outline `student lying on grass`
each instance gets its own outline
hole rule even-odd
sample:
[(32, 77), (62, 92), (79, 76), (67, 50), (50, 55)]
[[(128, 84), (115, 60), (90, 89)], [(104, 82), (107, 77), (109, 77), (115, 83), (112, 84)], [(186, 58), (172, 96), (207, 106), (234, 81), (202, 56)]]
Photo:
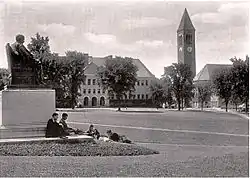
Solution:
[(117, 133), (113, 133), (111, 130), (107, 130), (107, 134), (109, 139), (116, 142), (128, 143), (131, 144), (132, 142), (132, 141), (128, 139), (125, 135), (118, 135)]

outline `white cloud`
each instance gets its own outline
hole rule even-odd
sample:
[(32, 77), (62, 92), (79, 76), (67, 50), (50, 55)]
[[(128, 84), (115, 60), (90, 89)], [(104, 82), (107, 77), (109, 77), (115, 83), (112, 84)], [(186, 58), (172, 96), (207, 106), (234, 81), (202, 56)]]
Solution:
[(193, 21), (199, 21), (203, 23), (212, 23), (221, 24), (225, 23), (228, 19), (228, 17), (224, 16), (219, 16), (219, 14), (217, 13), (202, 13), (200, 14), (196, 14), (191, 17)]
[[(249, 3), (225, 3), (227, 4), (222, 4), (217, 10), (217, 12), (213, 12), (211, 13), (209, 12), (196, 14), (191, 17), (192, 20), (195, 21), (205, 23), (222, 24), (226, 24), (230, 22), (237, 24), (238, 23), (244, 19), (247, 18), (248, 13)], [(237, 19), (234, 18), (236, 17)]]
[(136, 18), (126, 19), (122, 21), (122, 26), (124, 29), (128, 29), (145, 28), (162, 27), (164, 26), (171, 25), (172, 23), (172, 22), (166, 19), (153, 17), (142, 17), (140, 18)]
[(156, 40), (150, 41), (144, 40), (141, 40), (134, 42), (139, 45), (146, 46), (144, 47), (157, 48), (163, 46), (164, 42), (163, 44), (163, 41)]
[(218, 10), (218, 12), (227, 12), (234, 13), (236, 11), (244, 9), (248, 9), (249, 7), (249, 3), (245, 2), (241, 2), (243, 3), (230, 3), (222, 4)]
[(108, 34), (101, 34), (97, 35), (99, 34), (89, 33), (85, 33), (84, 36), (86, 39), (93, 43), (102, 44), (109, 44), (113, 43), (112, 44), (116, 43), (116, 36)]
[(71, 25), (67, 25), (60, 23), (54, 23), (50, 24), (39, 24), (37, 25), (38, 29), (44, 32), (48, 33), (49, 36), (59, 36), (67, 34), (70, 35), (68, 34), (72, 34), (74, 33), (76, 28), (75, 27)]

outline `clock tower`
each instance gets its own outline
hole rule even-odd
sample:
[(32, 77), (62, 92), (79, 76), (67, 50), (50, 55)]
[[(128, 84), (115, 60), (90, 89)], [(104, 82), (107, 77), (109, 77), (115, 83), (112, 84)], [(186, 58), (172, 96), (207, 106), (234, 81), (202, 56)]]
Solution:
[(177, 31), (177, 37), (178, 63), (182, 63), (187, 64), (189, 65), (193, 74), (193, 78), (196, 74), (196, 68), (195, 49), (195, 29), (188, 14), (187, 9), (185, 8), (180, 24)]

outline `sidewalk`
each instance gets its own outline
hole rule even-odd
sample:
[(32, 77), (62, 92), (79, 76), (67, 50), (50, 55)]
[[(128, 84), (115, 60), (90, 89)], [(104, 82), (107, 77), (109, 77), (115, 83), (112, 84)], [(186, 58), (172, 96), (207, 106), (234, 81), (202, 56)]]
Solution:
[[(54, 138), (38, 137), (34, 137), (32, 138), (14, 138), (4, 139), (0, 139), (0, 143), (12, 143), (29, 142), (35, 142), (46, 141), (50, 141), (63, 140), (63, 139), (58, 137)], [(71, 140), (75, 139), (83, 141), (92, 141), (93, 139), (93, 137), (85, 135), (73, 135), (71, 136), (67, 136), (67, 139), (65, 140)]]

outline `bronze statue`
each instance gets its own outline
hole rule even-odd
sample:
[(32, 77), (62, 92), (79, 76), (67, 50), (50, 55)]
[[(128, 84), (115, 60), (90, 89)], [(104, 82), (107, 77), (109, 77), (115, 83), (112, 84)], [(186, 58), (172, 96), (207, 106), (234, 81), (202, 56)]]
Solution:
[(39, 68), (39, 63), (35, 60), (33, 56), (26, 48), (23, 44), (25, 39), (25, 37), (24, 36), (20, 34), (16, 36), (16, 42), (11, 45), (9, 43), (6, 45), (6, 49), (8, 62), (8, 66), (11, 73), (11, 86), (18, 87), (34, 87), (38, 85), (38, 80), (37, 71)]

